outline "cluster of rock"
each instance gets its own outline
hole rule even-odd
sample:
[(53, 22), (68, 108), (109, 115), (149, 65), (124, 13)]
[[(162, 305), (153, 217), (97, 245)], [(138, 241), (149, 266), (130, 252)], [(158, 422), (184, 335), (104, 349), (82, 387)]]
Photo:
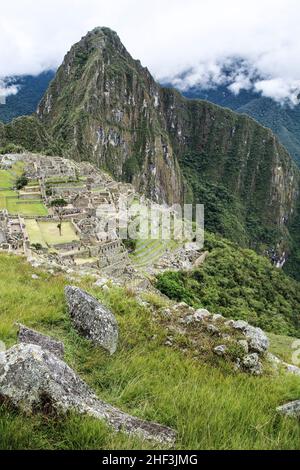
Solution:
[(118, 325), (115, 317), (111, 311), (106, 307), (98, 302), (95, 298), (77, 287), (67, 286), (65, 289), (65, 294), (71, 318), (75, 329), (85, 337), (93, 342), (93, 343), (102, 347), (112, 355), (116, 352), (118, 341)]
[(253, 375), (261, 375), (263, 372), (263, 361), (269, 346), (269, 341), (265, 333), (259, 328), (255, 328), (245, 321), (241, 321), (229, 320), (219, 314), (212, 314), (204, 309), (200, 309), (196, 310), (184, 303), (175, 305), (172, 309), (167, 309), (164, 313), (171, 319), (175, 319), (180, 326), (180, 331), (189, 335), (191, 325), (194, 331), (198, 327), (207, 334), (214, 338), (214, 344), (213, 351), (217, 356), (226, 357), (230, 349), (233, 345), (237, 346), (236, 350), (239, 351), (239, 357), (235, 358), (235, 367), (236, 369), (245, 371)]
[(205, 261), (209, 253), (207, 251), (203, 252), (199, 249), (199, 245), (196, 243), (190, 243), (174, 251), (168, 251), (156, 262), (151, 270), (151, 273), (155, 274), (170, 270), (175, 271), (190, 270), (201, 266)]
[[(170, 428), (154, 423), (145, 421), (129, 415), (99, 399), (88, 385), (78, 377), (76, 373), (63, 361), (64, 351), (64, 346), (61, 342), (30, 329), (23, 325), (19, 325), (19, 344), (4, 352), (0, 352), (0, 398), (21, 411), (30, 414), (37, 411), (45, 413), (65, 414), (71, 411), (92, 416), (105, 421), (115, 430), (137, 435), (143, 439), (153, 440), (162, 444), (172, 445), (175, 441), (176, 433)], [(116, 351), (118, 338), (118, 326), (115, 318), (111, 311), (85, 292), (75, 287), (67, 287), (65, 292), (70, 314), (75, 328), (94, 343), (103, 347), (112, 354)]]

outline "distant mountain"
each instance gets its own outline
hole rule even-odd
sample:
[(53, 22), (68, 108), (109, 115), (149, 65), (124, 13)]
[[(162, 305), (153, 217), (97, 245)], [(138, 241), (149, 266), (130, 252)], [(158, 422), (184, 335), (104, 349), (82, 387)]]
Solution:
[(19, 89), (18, 94), (7, 97), (5, 105), (0, 105), (0, 121), (6, 123), (11, 122), (14, 118), (25, 115), (30, 115), (36, 111), (38, 104), (49, 85), (50, 81), (54, 78), (55, 72), (53, 71), (47, 71), (35, 76), (27, 75), (23, 76), (13, 77), (6, 79), (6, 83), (8, 86), (12, 84), (17, 86)]
[(281, 142), (287, 149), (296, 162), (300, 165), (300, 105), (293, 108), (287, 105), (282, 106), (271, 99), (263, 97), (259, 94), (252, 91), (248, 91), (242, 90), (238, 95), (234, 95), (226, 86), (219, 86), (213, 89), (204, 89), (199, 86), (195, 86), (181, 93), (185, 96), (192, 99), (204, 99), (219, 105), (223, 107), (227, 107), (239, 113), (244, 113), (254, 118), (264, 126), (270, 128), (278, 137)]

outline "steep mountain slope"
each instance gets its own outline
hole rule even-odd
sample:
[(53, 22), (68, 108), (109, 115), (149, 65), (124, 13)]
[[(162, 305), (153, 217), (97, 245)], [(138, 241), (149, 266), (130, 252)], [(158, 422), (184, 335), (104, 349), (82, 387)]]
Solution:
[(76, 159), (88, 159), (112, 172), (115, 177), (134, 183), (137, 189), (148, 194), (154, 199), (175, 202), (182, 200), (182, 185), (179, 167), (171, 147), (159, 98), (160, 89), (146, 68), (142, 67), (139, 61), (134, 61), (124, 47), (115, 33), (106, 28), (97, 28), (76, 44), (66, 56), (64, 61), (38, 109), (38, 115), (55, 138), (62, 141), (66, 155)]
[(242, 90), (238, 95), (234, 95), (226, 86), (221, 85), (214, 88), (208, 89), (204, 89), (200, 86), (195, 86), (183, 92), (184, 96), (193, 99), (202, 99), (207, 100), (221, 106), (227, 107), (239, 113), (244, 113), (252, 117), (265, 126), (270, 128), (278, 137), (281, 142), (287, 149), (296, 162), (300, 165), (300, 105), (296, 106), (292, 109), (289, 105), (282, 106), (269, 98), (263, 97), (259, 94), (251, 91)]
[(18, 93), (7, 97), (5, 105), (0, 105), (0, 121), (7, 123), (20, 116), (29, 115), (35, 112), (39, 102), (47, 89), (51, 80), (55, 77), (55, 71), (47, 71), (35, 76), (30, 75), (10, 77), (5, 80), (6, 85), (13, 85), (18, 87)]

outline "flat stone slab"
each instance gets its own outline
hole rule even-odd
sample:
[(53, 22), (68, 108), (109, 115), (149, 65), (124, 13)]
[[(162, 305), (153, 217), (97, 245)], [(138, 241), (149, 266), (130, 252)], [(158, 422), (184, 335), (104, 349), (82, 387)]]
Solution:
[(80, 414), (85, 414), (104, 421), (115, 430), (136, 435), (143, 439), (159, 442), (161, 444), (170, 446), (175, 443), (176, 432), (169, 428), (153, 422), (148, 422), (132, 416), (100, 400), (86, 383), (80, 379), (72, 369), (55, 355), (48, 351), (44, 350), (39, 346), (30, 344), (19, 344), (1, 354), (0, 367), (0, 398), (20, 410), (30, 415), (37, 411), (44, 412), (54, 412), (58, 414), (65, 414), (70, 411), (74, 411)]
[(67, 286), (65, 289), (65, 295), (70, 315), (74, 326), (77, 331), (95, 344), (100, 346), (107, 350), (111, 355), (115, 353), (118, 345), (118, 326), (117, 321), (111, 310), (98, 302), (99, 301), (86, 292), (77, 287)]
[(18, 338), (19, 343), (31, 344), (40, 346), (44, 349), (54, 354), (58, 357), (62, 359), (64, 358), (64, 344), (60, 341), (58, 341), (48, 336), (44, 335), (21, 324), (17, 324), (19, 329)]
[(289, 417), (300, 418), (300, 400), (292, 402), (286, 404), (282, 406), (277, 408), (277, 411), (280, 413)]

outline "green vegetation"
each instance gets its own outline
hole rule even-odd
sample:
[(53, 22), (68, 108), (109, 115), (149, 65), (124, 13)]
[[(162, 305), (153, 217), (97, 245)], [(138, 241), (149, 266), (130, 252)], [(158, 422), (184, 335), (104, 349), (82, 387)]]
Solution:
[(236, 245), (206, 233), (206, 247), (210, 252), (203, 266), (191, 272), (168, 272), (158, 276), (157, 287), (167, 296), (178, 301), (184, 301), (193, 306), (206, 308), (214, 313), (220, 313), (227, 317), (246, 320), (255, 326), (259, 326), (267, 331), (288, 335), (300, 336), (300, 287), (299, 283), (290, 278), (283, 272), (273, 267), (268, 260), (247, 249), (241, 249)]
[(41, 122), (40, 122), (36, 116), (24, 116), (15, 119), (10, 123), (6, 125), (0, 124), (0, 149), (3, 154), (7, 149), (12, 150), (17, 149), (17, 154), (24, 150), (28, 151), (37, 152), (53, 155), (60, 155), (60, 146), (51, 138)]
[(19, 197), (19, 193), (13, 190), (12, 187), (22, 188), (28, 184), (28, 180), (24, 175), (24, 163), (21, 161), (16, 162), (10, 170), (0, 170), (0, 209), (7, 209), (11, 215), (32, 216), (46, 216), (48, 212), (41, 199), (23, 199)]
[(38, 222), (34, 219), (26, 220), (26, 227), (29, 237), (31, 244), (35, 245), (39, 244), (44, 247), (62, 244), (66, 243), (70, 243), (74, 241), (78, 241), (79, 239), (75, 232), (71, 222), (62, 222), (62, 226), (61, 228), (62, 234), (60, 235), (57, 222), (53, 222), (49, 221), (45, 222), (39, 221)]
[(14, 215), (18, 214), (22, 216), (48, 216), (48, 210), (44, 205), (41, 200), (31, 200), (25, 201), (17, 198), (6, 198), (6, 208), (10, 214)]
[(16, 188), (17, 190), (21, 190), (22, 189), (28, 185), (28, 179), (24, 174), (17, 178), (16, 183)]
[[(0, 290), (1, 306), (0, 338), (9, 347), (16, 343), (15, 321), (20, 322), (64, 341), (66, 348), (66, 360), (96, 391), (99, 397), (128, 412), (143, 418), (163, 423), (178, 430), (177, 449), (299, 449), (300, 429), (297, 421), (284, 418), (276, 413), (275, 408), (286, 401), (300, 398), (300, 378), (293, 376), (277, 375), (258, 378), (228, 372), (225, 367), (212, 367), (181, 352), (164, 346), (166, 332), (154, 320), (149, 310), (139, 305), (130, 291), (114, 288), (107, 292), (95, 289), (89, 279), (82, 281), (82, 286), (112, 308), (117, 317), (120, 328), (120, 344), (116, 355), (111, 357), (82, 338), (73, 330), (66, 309), (63, 291), (66, 281), (61, 275), (52, 276), (38, 272), (40, 279), (33, 281), (31, 277), (35, 271), (20, 258), (0, 255)], [(141, 442), (135, 438), (114, 433), (102, 423), (93, 419), (71, 415), (65, 418), (38, 415), (34, 417), (26, 417), (2, 405), (0, 409), (0, 449), (129, 449), (154, 448), (151, 444)], [(160, 306), (154, 298), (154, 307)]]
[(230, 93), (226, 85), (220, 85), (213, 89), (205, 90), (199, 87), (194, 87), (183, 92), (186, 97), (194, 99), (204, 99), (214, 103), (223, 107), (229, 108), (236, 112), (246, 114), (257, 120), (264, 126), (272, 129), (282, 143), (293, 157), (298, 164), (300, 164), (300, 105), (293, 107), (287, 105), (282, 105), (269, 98), (264, 97), (250, 90), (249, 91), (243, 90), (237, 95)]
[(269, 333), (270, 347), (270, 351), (275, 355), (279, 357), (286, 362), (293, 365), (294, 361), (293, 358), (295, 353), (295, 357), (298, 361), (300, 358), (299, 354), (296, 352), (299, 351), (300, 344), (299, 339), (289, 336), (277, 335), (273, 333)]
[(25, 149), (21, 146), (10, 143), (1, 148), (0, 146), (0, 154), (10, 154), (8, 153), (16, 154), (23, 153)]

